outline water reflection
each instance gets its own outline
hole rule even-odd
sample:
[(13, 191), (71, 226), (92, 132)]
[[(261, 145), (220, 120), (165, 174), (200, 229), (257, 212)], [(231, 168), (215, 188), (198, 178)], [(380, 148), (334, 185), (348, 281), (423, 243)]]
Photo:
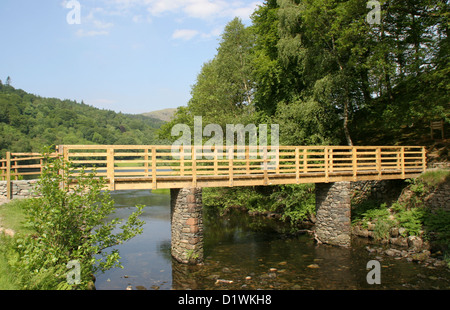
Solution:
[[(308, 234), (294, 235), (290, 234), (290, 228), (263, 217), (249, 217), (242, 214), (230, 214), (226, 216), (219, 216), (213, 209), (205, 208), (204, 217), (204, 238), (205, 264), (201, 266), (188, 266), (180, 264), (172, 259), (170, 253), (170, 196), (166, 194), (157, 194), (146, 191), (120, 191), (112, 194), (116, 202), (117, 210), (115, 216), (126, 218), (133, 210), (132, 205), (141, 204), (146, 206), (142, 218), (146, 222), (143, 234), (118, 247), (121, 255), (124, 269), (116, 269), (97, 276), (96, 288), (100, 290), (123, 290), (129, 287), (133, 289), (165, 290), (176, 289), (234, 289), (238, 290), (257, 289), (276, 289), (280, 290), (305, 289), (450, 289), (450, 278), (448, 269), (429, 269), (417, 264), (387, 257), (375, 257), (364, 249), (367, 241), (362, 239), (354, 240), (352, 248), (341, 248), (316, 244)], [(382, 264), (381, 285), (368, 285), (366, 279), (366, 263), (373, 259), (378, 259)]]

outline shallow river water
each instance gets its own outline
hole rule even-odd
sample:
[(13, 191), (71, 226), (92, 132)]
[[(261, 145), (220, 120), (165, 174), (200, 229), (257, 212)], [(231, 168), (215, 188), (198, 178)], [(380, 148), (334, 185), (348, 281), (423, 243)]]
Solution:
[[(309, 234), (293, 235), (288, 233), (289, 229), (273, 220), (262, 217), (251, 217), (241, 213), (220, 216), (207, 207), (204, 212), (204, 243), (205, 263), (201, 266), (187, 266), (179, 264), (170, 257), (170, 195), (151, 193), (147, 191), (121, 191), (112, 193), (117, 206), (115, 217), (127, 218), (137, 204), (146, 205), (142, 218), (146, 223), (142, 234), (118, 247), (124, 268), (111, 270), (103, 274), (96, 275), (96, 290), (144, 290), (171, 290), (175, 289), (216, 290), (222, 289), (241, 290), (273, 289), (278, 290), (373, 290), (377, 289), (404, 290), (450, 290), (450, 271), (446, 268), (429, 268), (417, 263), (385, 256), (376, 256), (365, 249), (368, 241), (359, 239), (353, 241), (352, 247), (348, 249), (316, 244)], [(377, 260), (381, 263), (380, 284), (367, 284), (367, 263), (371, 260)]]

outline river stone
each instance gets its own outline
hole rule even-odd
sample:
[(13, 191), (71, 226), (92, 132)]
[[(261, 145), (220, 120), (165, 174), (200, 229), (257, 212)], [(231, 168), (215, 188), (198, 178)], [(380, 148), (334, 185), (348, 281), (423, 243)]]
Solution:
[(414, 236), (409, 236), (407, 240), (408, 244), (409, 247), (415, 249), (421, 249), (423, 245), (423, 241), (420, 237)]

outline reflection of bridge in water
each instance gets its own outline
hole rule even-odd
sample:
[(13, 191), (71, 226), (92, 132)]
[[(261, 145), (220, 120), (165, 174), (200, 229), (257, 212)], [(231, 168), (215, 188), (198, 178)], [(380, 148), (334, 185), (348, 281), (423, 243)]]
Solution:
[[(295, 146), (264, 147), (258, 146), (229, 147), (183, 146), (174, 148), (173, 146), (140, 146), (60, 145), (53, 156), (60, 155), (75, 166), (74, 176), (83, 168), (87, 171), (96, 169), (97, 176), (106, 178), (108, 190), (161, 189), (171, 189), (172, 201), (172, 253), (181, 262), (202, 261), (202, 241), (201, 188), (207, 187), (263, 186), (289, 184), (316, 183), (316, 203), (317, 215), (316, 232), (319, 240), (336, 245), (349, 245), (350, 235), (350, 183), (358, 181), (404, 179), (418, 177), (426, 168), (426, 152), (424, 147), (412, 146)], [(7, 181), (7, 196), (11, 199), (11, 184), (13, 179), (32, 177), (41, 174), (43, 155), (34, 153), (8, 153), (5, 159), (0, 160), (0, 178)]]

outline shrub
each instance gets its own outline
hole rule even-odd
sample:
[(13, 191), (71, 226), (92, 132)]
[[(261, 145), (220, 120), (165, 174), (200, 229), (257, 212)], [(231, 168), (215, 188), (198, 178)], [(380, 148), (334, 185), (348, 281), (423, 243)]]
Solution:
[[(121, 222), (117, 219), (108, 220), (114, 212), (114, 202), (107, 191), (103, 190), (106, 182), (101, 178), (96, 178), (95, 171), (87, 174), (83, 170), (79, 176), (73, 176), (72, 164), (60, 158), (54, 159), (47, 158), (38, 186), (42, 197), (32, 200), (26, 209), (27, 221), (35, 233), (17, 239), (11, 247), (13, 250), (9, 260), (14, 269), (23, 275), (23, 285), (25, 289), (86, 289), (91, 283), (93, 274), (117, 267), (121, 267), (118, 250), (105, 251), (116, 245), (120, 244), (141, 233), (143, 222), (137, 218), (142, 212), (143, 206), (138, 206), (136, 211), (131, 215), (118, 233), (112, 233)], [(77, 261), (80, 267), (80, 281), (73, 284), (67, 282), (67, 264), (72, 261)], [(75, 184), (72, 188), (69, 184)]]

